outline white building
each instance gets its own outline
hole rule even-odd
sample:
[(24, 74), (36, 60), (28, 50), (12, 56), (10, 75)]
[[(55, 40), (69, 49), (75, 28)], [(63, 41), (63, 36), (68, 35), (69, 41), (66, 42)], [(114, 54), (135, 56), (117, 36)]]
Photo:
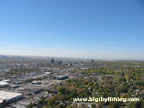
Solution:
[(3, 91), (0, 91), (0, 104), (3, 104), (5, 102), (6, 103), (10, 103), (17, 100), (21, 99), (23, 96), (21, 93), (16, 93)]
[(0, 82), (0, 88), (7, 87), (9, 84), (7, 82), (1, 81)]
[(12, 81), (7, 79), (5, 80), (1, 80), (4, 82), (10, 83)]

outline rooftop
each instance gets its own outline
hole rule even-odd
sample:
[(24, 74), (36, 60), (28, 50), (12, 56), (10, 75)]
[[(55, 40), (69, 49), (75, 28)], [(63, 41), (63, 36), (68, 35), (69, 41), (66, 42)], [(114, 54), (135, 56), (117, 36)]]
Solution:
[(20, 93), (16, 93), (3, 91), (0, 91), (0, 102), (1, 104), (4, 100), (8, 101), (21, 96), (23, 95)]
[(3, 81), (0, 81), (0, 86), (4, 86), (9, 84), (8, 83)]

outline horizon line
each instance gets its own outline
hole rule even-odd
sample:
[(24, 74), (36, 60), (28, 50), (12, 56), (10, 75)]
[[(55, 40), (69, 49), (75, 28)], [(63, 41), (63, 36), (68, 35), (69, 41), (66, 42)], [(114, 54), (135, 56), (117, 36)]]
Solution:
[(84, 57), (86, 58), (82, 57), (69, 57), (63, 56), (65, 57), (59, 56), (52, 56), (38, 55), (23, 55), (9, 54), (0, 54), (0, 56), (5, 56), (18, 57), (16, 56), (23, 57), (34, 57), (39, 58), (37, 57), (42, 58), (42, 57), (49, 58), (59, 58), (72, 59), (86, 59), (84, 60), (88, 59), (86, 60), (93, 60), (91, 59), (95, 60), (106, 61), (144, 61), (144, 59), (139, 60), (141, 59), (113, 59), (109, 58), (105, 59), (90, 57)]

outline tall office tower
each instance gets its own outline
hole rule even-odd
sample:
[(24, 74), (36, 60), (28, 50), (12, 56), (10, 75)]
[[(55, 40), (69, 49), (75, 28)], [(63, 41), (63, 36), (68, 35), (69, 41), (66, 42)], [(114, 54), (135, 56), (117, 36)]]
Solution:
[(93, 59), (91, 60), (91, 64), (94, 64), (95, 63)]
[(55, 64), (55, 60), (53, 59), (51, 59), (51, 64), (55, 65), (53, 64)]

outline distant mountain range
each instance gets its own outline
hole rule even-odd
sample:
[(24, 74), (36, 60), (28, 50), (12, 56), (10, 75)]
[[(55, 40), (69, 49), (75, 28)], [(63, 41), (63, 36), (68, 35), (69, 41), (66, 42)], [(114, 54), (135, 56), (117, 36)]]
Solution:
[(0, 55), (0, 61), (7, 60), (17, 60), (15, 61), (20, 60), (31, 60), (44, 59), (48, 59), (48, 57), (44, 58), (43, 57), (39, 57), (27, 56), (14, 56), (4, 55)]
[[(53, 59), (58, 60), (74, 61), (82, 61), (80, 60), (84, 61), (87, 61), (88, 59), (88, 61), (92, 59), (80, 58), (74, 58), (60, 57), (56, 57), (42, 56), (23, 56), (9, 55), (0, 55), (0, 61), (30, 61), (37, 60), (35, 61), (41, 60), (39, 61), (43, 60), (41, 61), (47, 61), (53, 58)], [(93, 59), (96, 61), (123, 61), (121, 62), (126, 61), (130, 62), (133, 61), (140, 61), (144, 62), (144, 60), (117, 60), (105, 59), (101, 60), (103, 59)]]
[(76, 58), (69, 58), (59, 57), (55, 57), (41, 56), (20, 56), (6, 55), (0, 55), (0, 61), (25, 61), (38, 60), (42, 60), (47, 61), (53, 58), (53, 59), (58, 60), (73, 60), (71, 61), (75, 60), (73, 61), (78, 60), (86, 60), (88, 59)]

